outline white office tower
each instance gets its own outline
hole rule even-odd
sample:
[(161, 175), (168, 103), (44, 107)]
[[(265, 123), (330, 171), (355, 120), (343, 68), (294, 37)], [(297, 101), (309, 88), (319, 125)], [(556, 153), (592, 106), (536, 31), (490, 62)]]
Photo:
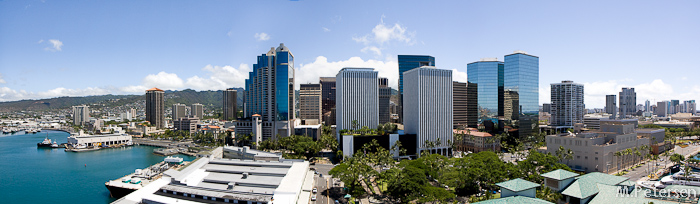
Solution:
[[(447, 155), (451, 152), (449, 144), (453, 139), (453, 95), (452, 70), (437, 69), (434, 67), (424, 66), (419, 68), (414, 69), (404, 72), (404, 107), (403, 109), (405, 134), (416, 134), (417, 142), (417, 154), (425, 150), (438, 154)], [(432, 143), (432, 148), (425, 145)]]
[[(379, 123), (379, 108), (378, 77), (378, 72), (371, 68), (342, 68), (336, 76), (336, 131), (344, 130), (359, 129), (366, 125), (369, 128), (376, 128)], [(357, 122), (353, 126), (353, 121)]]
[(183, 104), (179, 104), (179, 103), (177, 104), (173, 104), (172, 107), (172, 119), (173, 121), (186, 116), (186, 106)]

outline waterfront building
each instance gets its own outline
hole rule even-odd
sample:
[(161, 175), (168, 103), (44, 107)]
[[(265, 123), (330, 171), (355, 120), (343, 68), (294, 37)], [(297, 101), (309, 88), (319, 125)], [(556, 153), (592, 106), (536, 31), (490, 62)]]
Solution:
[(615, 119), (616, 117), (617, 110), (616, 99), (616, 95), (606, 95), (606, 101), (605, 112), (609, 114), (612, 114), (611, 119)]
[(403, 97), (404, 89), (404, 85), (403, 81), (404, 77), (404, 72), (408, 71), (412, 69), (424, 66), (435, 66), (435, 58), (431, 56), (427, 55), (398, 55), (399, 82), (398, 89), (399, 87), (399, 104), (397, 110), (399, 113), (399, 123), (403, 123), (404, 119), (403, 114), (403, 105), (404, 101)]
[(635, 88), (630, 88), (624, 87), (620, 93), (619, 91), (619, 108), (620, 118), (625, 118), (636, 113), (636, 93), (634, 89)]
[(489, 151), (500, 152), (501, 146), (500, 141), (491, 134), (486, 132), (480, 132), (475, 128), (465, 128), (467, 129), (458, 130), (456, 129), (452, 132), (460, 138), (454, 137), (456, 151), (477, 153), (483, 151)]
[(186, 111), (186, 106), (183, 104), (179, 104), (173, 104), (172, 107), (172, 120), (174, 121), (180, 118), (185, 117), (187, 116)]
[(378, 104), (379, 102), (379, 122), (380, 124), (384, 124), (390, 122), (390, 115), (391, 117), (390, 108), (391, 89), (388, 85), (388, 79), (386, 78), (378, 78), (378, 83), (379, 99)]
[(500, 128), (496, 125), (503, 125), (498, 123), (499, 116), (503, 116), (503, 109), (504, 63), (494, 58), (484, 58), (477, 62), (474, 62), (467, 65), (468, 83), (468, 88), (472, 87), (469, 96), (468, 101), (472, 101), (470, 105), (475, 104), (474, 108), (468, 108), (468, 115), (477, 116), (471, 120), (476, 120), (478, 125), (483, 125), (486, 132), (497, 132)]
[(182, 131), (186, 131), (190, 133), (190, 134), (198, 132), (197, 131), (197, 124), (199, 124), (200, 120), (200, 119), (195, 116), (184, 116), (173, 120), (173, 127), (175, 130)]
[(230, 88), (223, 91), (223, 115), (224, 121), (234, 121), (236, 120), (238, 116), (237, 101), (237, 90)]
[(200, 119), (203, 119), (204, 114), (203, 113), (203, 105), (198, 103), (194, 103), (196, 104), (192, 104), (190, 109), (191, 111), (191, 116), (194, 116)]
[(234, 146), (224, 146), (223, 149), (223, 158), (228, 159), (248, 160), (259, 161), (263, 161), (268, 162), (273, 161), (277, 162), (284, 159), (281, 153), (274, 153), (263, 151), (251, 149), (247, 146), (240, 147)]
[(146, 121), (149, 121), (151, 125), (157, 128), (155, 129), (160, 129), (164, 128), (165, 124), (164, 115), (165, 114), (164, 109), (164, 91), (157, 88), (153, 88), (146, 90), (146, 110), (145, 108), (146, 116)]
[(98, 147), (102, 145), (114, 145), (118, 144), (131, 145), (132, 143), (132, 136), (125, 134), (109, 134), (107, 135), (72, 135), (67, 138), (68, 145), (74, 147)]
[[(283, 204), (308, 203), (311, 196), (311, 190), (313, 186), (313, 172), (309, 171), (309, 161), (280, 159), (275, 162), (271, 155), (267, 158), (260, 158), (266, 162), (251, 160), (227, 159), (221, 159), (213, 157), (201, 157), (180, 171), (171, 169), (164, 172), (162, 178), (151, 182), (148, 186), (140, 189), (114, 202), (116, 204), (139, 203), (230, 203)], [(233, 156), (237, 149), (230, 149), (224, 155)], [(247, 154), (241, 154), (242, 157), (247, 157)]]
[(322, 93), (321, 91), (322, 103), (322, 107), (323, 121), (325, 125), (335, 125), (335, 115), (336, 85), (336, 81), (335, 77), (320, 77), (319, 81), (321, 85)]
[(77, 106), (73, 106), (73, 124), (76, 125), (80, 126), (85, 125), (85, 124), (89, 119), (89, 106), (85, 105), (81, 105)]
[(238, 123), (235, 130), (237, 134), (249, 134), (253, 132), (254, 126), (253, 115), (259, 115), (261, 139), (275, 139), (278, 135), (282, 137), (286, 137), (292, 134), (295, 117), (295, 107), (294, 54), (283, 44), (276, 48), (272, 47), (268, 52), (257, 57), (257, 63), (253, 65), (253, 71), (249, 72), (249, 77), (246, 81), (245, 102), (246, 105), (244, 117), (247, 119)]
[(342, 68), (336, 76), (336, 130), (338, 133), (342, 130), (356, 130), (366, 126), (369, 128), (376, 128), (379, 123), (379, 113), (378, 72), (371, 68)]
[(309, 125), (314, 125), (322, 123), (322, 103), (321, 88), (321, 84), (301, 84), (299, 94), (300, 118), (304, 124)]
[[(527, 53), (523, 51), (517, 51), (504, 57), (503, 79), (503, 109), (504, 122), (503, 126), (508, 128), (511, 136), (522, 139), (530, 135), (537, 130), (539, 115), (539, 57)], [(510, 107), (507, 112), (504, 107)]]
[[(417, 151), (420, 156), (420, 151), (426, 151), (443, 155), (451, 155), (451, 148), (448, 144), (453, 140), (453, 90), (452, 70), (437, 69), (434, 67), (424, 66), (419, 68), (414, 69), (404, 72), (404, 79), (406, 79), (404, 86), (404, 132), (407, 134), (416, 134), (418, 141), (418, 147)], [(431, 141), (434, 145), (430, 147), (425, 144)]]
[(572, 126), (576, 123), (583, 123), (583, 118), (585, 114), (584, 99), (584, 86), (581, 84), (573, 83), (573, 81), (563, 81), (560, 83), (555, 83), (551, 84), (551, 90), (552, 112), (550, 121), (550, 125), (555, 126)]
[(467, 98), (468, 92), (467, 83), (453, 81), (453, 128), (457, 129), (463, 127), (467, 127)]

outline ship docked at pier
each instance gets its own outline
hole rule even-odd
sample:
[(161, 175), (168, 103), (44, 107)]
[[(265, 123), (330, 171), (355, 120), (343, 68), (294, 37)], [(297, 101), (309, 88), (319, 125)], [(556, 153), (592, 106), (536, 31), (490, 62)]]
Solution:
[(142, 188), (149, 184), (149, 183), (158, 179), (162, 176), (162, 173), (169, 169), (174, 168), (178, 168), (185, 163), (182, 158), (178, 157), (166, 157), (163, 161), (153, 165), (145, 169), (137, 169), (131, 174), (122, 177), (118, 179), (109, 181), (105, 183), (106, 188), (110, 191), (110, 196), (116, 198), (120, 198), (129, 194), (130, 193)]

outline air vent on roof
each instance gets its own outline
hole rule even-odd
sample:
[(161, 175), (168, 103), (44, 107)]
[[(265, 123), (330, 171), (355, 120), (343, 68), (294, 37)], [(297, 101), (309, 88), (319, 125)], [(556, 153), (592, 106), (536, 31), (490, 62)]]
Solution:
[(247, 179), (247, 178), (249, 174), (248, 172), (244, 172), (242, 175), (242, 179)]

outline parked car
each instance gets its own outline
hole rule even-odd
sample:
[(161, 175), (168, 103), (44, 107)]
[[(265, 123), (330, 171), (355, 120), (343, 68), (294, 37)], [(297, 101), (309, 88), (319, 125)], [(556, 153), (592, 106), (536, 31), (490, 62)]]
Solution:
[(312, 201), (316, 201), (317, 198), (316, 195), (312, 195), (311, 200)]
[(317, 193), (317, 189), (315, 186), (312, 191), (313, 193)]

